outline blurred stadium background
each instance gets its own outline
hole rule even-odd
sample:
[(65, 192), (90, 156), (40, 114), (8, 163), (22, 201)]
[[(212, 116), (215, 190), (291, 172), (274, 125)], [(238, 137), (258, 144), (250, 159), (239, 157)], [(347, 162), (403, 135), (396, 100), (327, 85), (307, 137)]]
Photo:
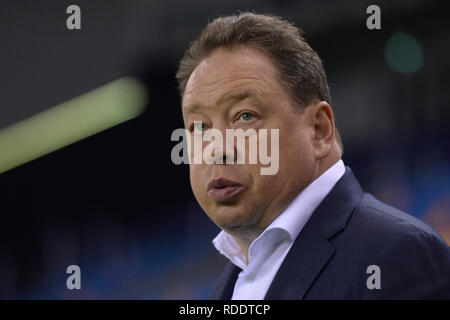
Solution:
[[(4, 169), (0, 176), (0, 299), (206, 299), (225, 260), (213, 248), (211, 241), (219, 230), (199, 208), (190, 190), (187, 166), (172, 165), (170, 151), (176, 143), (169, 141), (172, 131), (183, 126), (174, 75), (183, 52), (208, 21), (215, 17), (247, 10), (282, 15), (304, 29), (306, 38), (323, 59), (329, 79), (334, 107), (345, 147), (344, 162), (351, 166), (365, 189), (381, 199), (427, 221), (450, 243), (450, 45), (450, 24), (443, 2), (426, 0), (398, 1), (295, 1), (291, 0), (169, 1), (156, 0), (108, 1), (19, 1), (5, 0), (0, 5), (0, 166)], [(95, 99), (67, 115), (63, 123), (56, 117), (33, 117), (42, 125), (26, 127), (27, 134), (22, 135), (16, 124), (35, 115), (49, 115), (51, 108), (119, 79), (130, 76), (140, 80), (141, 107), (127, 114), (135, 102), (125, 99), (121, 106), (125, 111), (124, 116), (111, 122), (106, 113), (88, 111), (100, 104)], [(6, 169), (19, 149), (31, 150), (39, 142), (47, 143), (48, 154), (14, 168)], [(69, 32), (66, 27), (66, 9), (71, 3), (80, 6), (82, 30)], [(72, 264), (80, 265), (82, 290), (66, 289), (66, 267)], [(381, 7), (381, 30), (368, 30), (366, 9), (372, 3)], [(80, 128), (84, 130), (79, 139), (56, 145), (57, 136), (48, 127), (64, 130)], [(137, 87), (123, 86), (118, 89), (126, 95)], [(114, 95), (101, 101), (116, 101)]]

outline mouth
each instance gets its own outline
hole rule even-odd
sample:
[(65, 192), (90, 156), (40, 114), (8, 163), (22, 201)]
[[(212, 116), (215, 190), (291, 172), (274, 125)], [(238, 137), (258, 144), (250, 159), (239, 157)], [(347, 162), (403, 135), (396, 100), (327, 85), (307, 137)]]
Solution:
[(236, 182), (222, 178), (214, 179), (209, 182), (207, 186), (207, 193), (214, 201), (219, 202), (229, 201), (240, 193), (245, 190), (244, 186)]

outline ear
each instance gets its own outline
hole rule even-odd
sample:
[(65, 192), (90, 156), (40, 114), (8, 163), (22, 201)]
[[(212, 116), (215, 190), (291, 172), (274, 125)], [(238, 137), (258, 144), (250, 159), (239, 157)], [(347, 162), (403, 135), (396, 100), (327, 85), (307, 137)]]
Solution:
[(328, 103), (324, 101), (320, 101), (310, 106), (310, 114), (312, 122), (312, 140), (313, 154), (315, 158), (319, 160), (325, 158), (330, 152), (334, 144), (335, 140), (335, 130), (334, 115), (331, 107)]

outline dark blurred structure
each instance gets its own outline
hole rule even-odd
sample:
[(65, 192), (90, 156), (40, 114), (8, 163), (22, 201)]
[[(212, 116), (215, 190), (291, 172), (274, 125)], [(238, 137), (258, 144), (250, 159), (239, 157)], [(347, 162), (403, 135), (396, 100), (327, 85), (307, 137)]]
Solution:
[[(259, 1), (253, 0), (218, 2), (201, 0), (189, 1), (76, 1), (82, 12), (82, 30), (69, 32), (66, 27), (66, 9), (73, 1), (7, 1), (0, 4), (0, 129), (125, 75), (133, 75), (140, 78), (148, 88), (150, 101), (146, 112), (141, 116), (4, 173), (0, 174), (0, 298), (65, 299), (141, 299), (206, 298), (223, 261), (210, 242), (219, 230), (198, 207), (190, 190), (187, 166), (175, 166), (171, 161), (170, 152), (175, 143), (169, 141), (172, 131), (183, 126), (174, 76), (178, 62), (188, 45), (211, 18), (247, 10), (278, 15), (288, 18), (304, 29), (306, 38), (323, 59), (329, 79), (335, 112), (345, 147), (344, 162), (351, 166), (365, 189), (383, 200), (428, 222), (450, 242), (450, 64), (450, 26), (443, 2), (418, 0), (412, 1), (376, 1), (381, 9), (381, 30), (367, 30), (366, 25), (368, 1)], [(82, 275), (82, 290), (66, 289), (66, 267), (72, 264), (80, 265)], [(9, 150), (0, 150), (0, 156)]]

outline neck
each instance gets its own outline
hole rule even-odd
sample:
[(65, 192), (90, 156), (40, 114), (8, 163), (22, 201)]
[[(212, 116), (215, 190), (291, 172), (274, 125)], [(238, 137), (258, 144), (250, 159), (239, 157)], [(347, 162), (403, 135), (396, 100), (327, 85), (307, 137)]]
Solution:
[[(245, 256), (247, 265), (249, 262), (249, 248), (251, 244), (270, 224), (274, 220), (285, 210), (283, 209), (276, 215), (271, 218), (270, 221), (266, 221), (266, 224), (262, 227), (256, 230), (253, 227), (252, 230), (247, 230), (237, 233), (232, 233), (235, 240), (240, 247)], [(341, 159), (341, 153), (340, 149), (336, 144), (327, 157), (317, 160), (316, 164), (314, 167), (314, 173), (313, 178), (309, 181), (308, 185), (318, 178), (338, 161)]]

